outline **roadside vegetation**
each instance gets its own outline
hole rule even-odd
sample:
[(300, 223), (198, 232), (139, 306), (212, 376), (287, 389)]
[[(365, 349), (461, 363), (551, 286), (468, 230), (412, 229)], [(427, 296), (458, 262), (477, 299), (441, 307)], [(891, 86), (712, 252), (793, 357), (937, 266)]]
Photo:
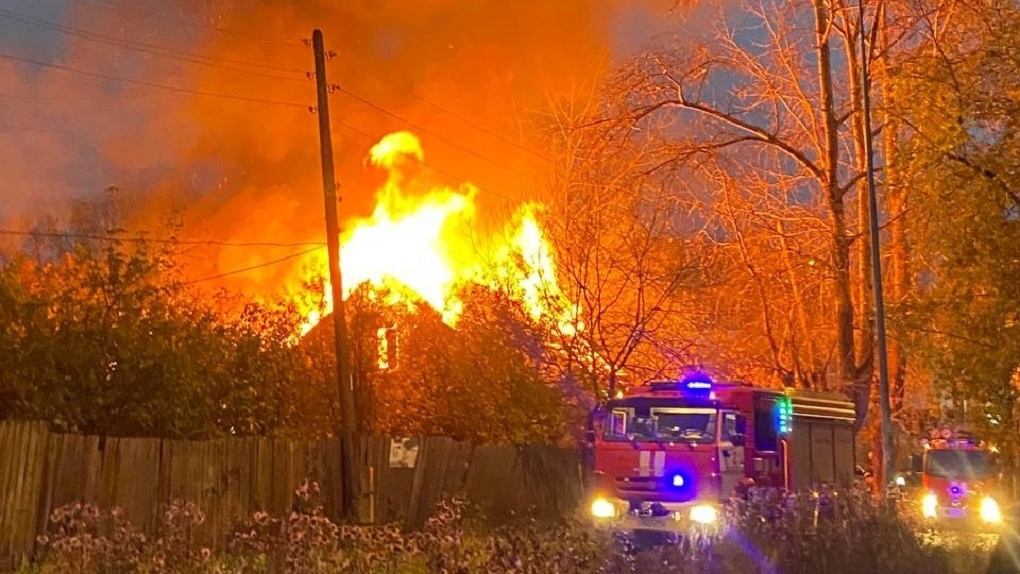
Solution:
[(321, 573), (388, 574), (449, 573), (499, 573), (626, 574), (641, 572), (667, 572), (687, 574), (858, 573), (934, 574), (983, 571), (987, 549), (961, 540), (951, 546), (919, 533), (912, 523), (897, 518), (873, 504), (867, 496), (847, 495), (820, 507), (812, 497), (782, 499), (760, 494), (733, 507), (728, 514), (729, 528), (723, 533), (698, 535), (680, 543), (640, 548), (579, 520), (548, 523), (526, 518), (493, 528), (463, 500), (453, 499), (442, 502), (421, 530), (410, 531), (395, 525), (359, 526), (336, 524), (323, 514), (315, 483), (297, 490), (294, 510), (281, 517), (259, 512), (238, 522), (231, 536), (215, 545), (201, 536), (204, 514), (191, 502), (175, 501), (164, 509), (158, 534), (146, 536), (116, 509), (104, 510), (89, 504), (73, 504), (54, 510), (36, 562), (21, 569), (25, 573)]

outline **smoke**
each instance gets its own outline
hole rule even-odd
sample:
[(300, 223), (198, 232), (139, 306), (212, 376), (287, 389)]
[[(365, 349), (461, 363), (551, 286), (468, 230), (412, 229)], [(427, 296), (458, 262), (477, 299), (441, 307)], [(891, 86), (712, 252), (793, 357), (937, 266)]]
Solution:
[[(495, 212), (526, 196), (547, 161), (532, 144), (531, 115), (551, 100), (592, 85), (611, 63), (637, 49), (663, 24), (671, 0), (414, 0), (301, 0), (82, 0), (70, 3), (62, 13), (48, 13), (30, 0), (18, 0), (8, 10), (37, 21), (32, 25), (0, 11), (0, 51), (64, 68), (0, 60), (0, 143), (2, 218), (65, 216), (73, 200), (98, 196), (109, 185), (116, 185), (124, 228), (158, 230), (173, 209), (184, 219), (183, 236), (219, 242), (288, 244), (322, 240), (323, 215), (314, 81), (305, 75), (314, 68), (308, 40), (314, 27), (323, 30), (329, 52), (328, 80), (338, 87), (329, 95), (342, 220), (371, 213), (374, 192), (387, 174), (365, 162), (369, 148), (386, 133), (408, 128), (421, 137), (429, 178), (454, 187), (467, 180), (479, 186), (482, 204)], [(294, 246), (228, 247), (194, 247), (188, 276), (201, 279), (279, 259), (300, 249)], [(295, 271), (290, 264), (255, 269), (207, 282), (264, 294), (281, 286)]]

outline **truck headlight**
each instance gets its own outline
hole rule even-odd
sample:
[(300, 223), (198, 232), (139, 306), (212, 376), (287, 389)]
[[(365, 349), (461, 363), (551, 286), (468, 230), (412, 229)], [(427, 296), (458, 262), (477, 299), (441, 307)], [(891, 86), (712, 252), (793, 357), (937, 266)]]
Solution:
[(706, 504), (699, 504), (692, 507), (690, 511), (690, 519), (694, 522), (707, 525), (716, 523), (718, 516), (718, 511), (714, 506)]
[(1002, 520), (1001, 512), (998, 504), (993, 498), (986, 496), (981, 500), (980, 509), (980, 516), (983, 521), (989, 523), (1000, 523)]
[(937, 516), (938, 500), (934, 493), (926, 493), (921, 501), (922, 515), (926, 518), (934, 518)]
[(616, 507), (609, 501), (603, 498), (597, 498), (592, 503), (590, 510), (593, 517), (598, 518), (613, 518), (616, 514)]

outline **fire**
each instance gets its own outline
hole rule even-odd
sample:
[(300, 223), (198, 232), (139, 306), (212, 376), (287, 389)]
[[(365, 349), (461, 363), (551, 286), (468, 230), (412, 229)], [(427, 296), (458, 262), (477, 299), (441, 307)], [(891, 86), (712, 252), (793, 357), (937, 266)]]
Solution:
[[(341, 240), (341, 262), (345, 298), (359, 285), (367, 282), (377, 288), (387, 287), (393, 305), (404, 301), (423, 300), (442, 314), (448, 324), (455, 325), (462, 306), (455, 294), (457, 286), (468, 281), (509, 289), (535, 319), (554, 312), (552, 302), (563, 300), (557, 285), (553, 252), (537, 219), (541, 205), (524, 203), (510, 220), (504, 233), (482, 238), (476, 218), (476, 188), (467, 184), (458, 190), (442, 186), (427, 188), (416, 194), (420, 185), (415, 175), (425, 157), (420, 142), (414, 134), (404, 131), (386, 135), (369, 151), (369, 161), (388, 172), (387, 182), (376, 192), (376, 205), (370, 217), (349, 222)], [(316, 310), (309, 310), (302, 334), (314, 327), (324, 314)], [(324, 254), (309, 267), (313, 272), (322, 275), (327, 267)], [(324, 290), (326, 313), (332, 309), (329, 284)]]
[[(537, 214), (543, 207), (538, 204), (528, 203), (520, 207), (514, 222), (516, 227), (509, 243), (497, 247), (495, 262), (491, 273), (503, 288), (509, 289), (519, 299), (535, 320), (554, 311), (549, 307), (562, 301), (562, 295), (557, 284), (554, 257), (538, 222)], [(493, 283), (491, 278), (488, 283)]]

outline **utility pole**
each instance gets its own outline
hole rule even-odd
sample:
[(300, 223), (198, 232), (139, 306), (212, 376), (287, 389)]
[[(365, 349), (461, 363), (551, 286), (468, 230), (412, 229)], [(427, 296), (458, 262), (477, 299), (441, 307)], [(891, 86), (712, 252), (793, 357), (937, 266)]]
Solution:
[(342, 510), (344, 518), (355, 519), (357, 515), (355, 505), (355, 488), (357, 480), (355, 446), (357, 425), (352, 373), (344, 305), (340, 263), (338, 210), (328, 103), (328, 86), (326, 77), (324, 43), (322, 31), (315, 28), (313, 32), (313, 43), (317, 97), (317, 112), (319, 127), (322, 176), (324, 193), (329, 273), (333, 306), (332, 315), (338, 382), (338, 394), (341, 410), (341, 468)]
[(891, 416), (890, 393), (889, 386), (881, 260), (877, 199), (874, 174), (873, 141), (871, 127), (871, 119), (870, 82), (868, 62), (869, 51), (866, 39), (864, 0), (858, 0), (858, 11), (860, 34), (862, 98), (862, 109), (864, 116), (864, 144), (866, 155), (866, 175), (869, 200), (869, 229), (872, 246), (871, 251), (876, 330), (876, 347), (879, 383), (879, 399), (881, 415), (882, 456), (882, 489), (886, 488), (893, 474), (895, 447)]

